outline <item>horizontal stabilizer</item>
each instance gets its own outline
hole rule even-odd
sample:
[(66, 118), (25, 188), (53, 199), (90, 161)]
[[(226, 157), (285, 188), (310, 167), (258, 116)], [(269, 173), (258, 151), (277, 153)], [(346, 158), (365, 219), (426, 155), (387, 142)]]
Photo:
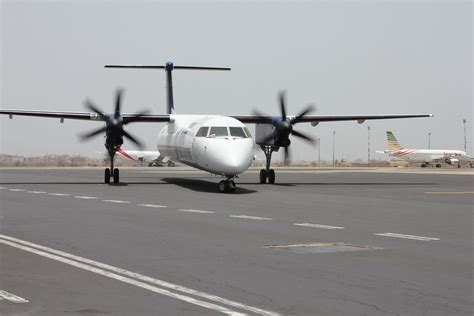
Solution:
[[(119, 68), (140, 69), (166, 69), (171, 66), (163, 65), (120, 65), (117, 64), (113, 65), (106, 65), (103, 67), (108, 68)], [(194, 70), (217, 70), (230, 71), (231, 69), (232, 68), (224, 67), (211, 67), (193, 66), (189, 66), (171, 65), (172, 69)]]

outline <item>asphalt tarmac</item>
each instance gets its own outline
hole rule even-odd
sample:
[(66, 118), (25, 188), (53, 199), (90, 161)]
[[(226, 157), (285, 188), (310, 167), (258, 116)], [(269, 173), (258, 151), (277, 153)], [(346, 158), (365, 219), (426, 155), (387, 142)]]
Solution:
[(258, 185), (258, 170), (251, 170), (237, 179), (237, 191), (232, 194), (217, 193), (218, 177), (186, 169), (172, 168), (122, 169), (120, 185), (104, 185), (102, 169), (0, 169), (0, 315), (341, 315), (473, 315), (473, 202), (474, 197), (473, 174), (470, 170), (416, 170), (409, 172), (378, 170), (277, 170), (277, 184)]

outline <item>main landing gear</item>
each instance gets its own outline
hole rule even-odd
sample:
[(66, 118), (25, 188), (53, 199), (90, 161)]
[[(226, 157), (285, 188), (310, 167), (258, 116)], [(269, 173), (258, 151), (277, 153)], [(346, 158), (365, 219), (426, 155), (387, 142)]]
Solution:
[(269, 145), (262, 145), (260, 146), (265, 155), (266, 159), (266, 168), (260, 170), (259, 180), (261, 184), (265, 184), (268, 179), (268, 183), (272, 184), (275, 183), (275, 173), (274, 169), (270, 169), (271, 161), (271, 157), (273, 152), (278, 150), (278, 147), (273, 146)]
[(236, 185), (234, 181), (230, 178), (228, 178), (228, 179), (220, 181), (218, 185), (218, 188), (221, 193), (223, 193), (234, 192), (236, 189)]
[(113, 149), (109, 150), (110, 162), (110, 168), (106, 168), (105, 170), (104, 177), (104, 183), (109, 184), (112, 178), (114, 184), (118, 184), (119, 183), (120, 173), (118, 168), (114, 168), (114, 158), (116, 151), (114, 147)]

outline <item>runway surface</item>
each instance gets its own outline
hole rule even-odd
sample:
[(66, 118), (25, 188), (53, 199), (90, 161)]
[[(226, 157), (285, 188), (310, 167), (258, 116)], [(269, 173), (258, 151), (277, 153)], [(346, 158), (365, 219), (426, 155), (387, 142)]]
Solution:
[(238, 188), (234, 194), (217, 194), (217, 184), (220, 178), (184, 169), (143, 168), (121, 170), (121, 185), (104, 185), (102, 169), (0, 169), (0, 218), (1, 228), (0, 311), (2, 315), (351, 315), (471, 315), (473, 311), (473, 178), (470, 172), (392, 172), (364, 170), (278, 170), (276, 185), (259, 185), (257, 171), (249, 171), (236, 181)]

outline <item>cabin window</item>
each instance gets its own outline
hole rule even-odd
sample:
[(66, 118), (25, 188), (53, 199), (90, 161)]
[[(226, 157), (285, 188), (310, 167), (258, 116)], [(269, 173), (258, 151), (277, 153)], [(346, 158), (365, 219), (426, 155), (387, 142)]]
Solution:
[(244, 130), (240, 127), (229, 127), (230, 133), (230, 135), (234, 137), (247, 138), (247, 136)]
[(210, 130), (209, 137), (217, 137), (228, 136), (228, 132), (227, 127), (211, 127)]
[(210, 127), (201, 127), (198, 131), (196, 135), (196, 137), (207, 137), (208, 132), (209, 128)]
[(246, 133), (248, 138), (251, 138), (252, 137), (251, 134), (247, 128), (247, 127), (242, 128), (244, 129), (245, 133)]

